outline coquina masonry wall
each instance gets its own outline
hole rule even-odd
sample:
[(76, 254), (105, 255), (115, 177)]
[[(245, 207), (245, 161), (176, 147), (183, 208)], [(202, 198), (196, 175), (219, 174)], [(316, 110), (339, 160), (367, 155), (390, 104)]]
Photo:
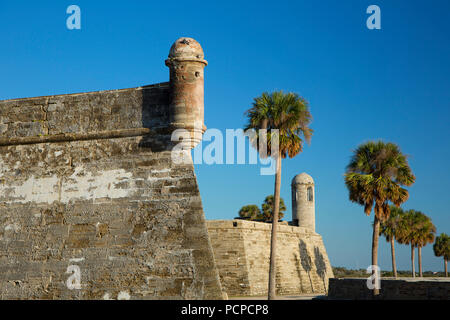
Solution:
[[(380, 295), (375, 299), (380, 300), (450, 300), (450, 280), (447, 278), (382, 278), (380, 281)], [(328, 299), (356, 300), (369, 300), (374, 299), (373, 295), (373, 291), (368, 289), (366, 278), (336, 278), (330, 279)]]
[[(241, 296), (266, 295), (268, 288), (269, 255), (270, 251), (271, 224), (241, 220), (209, 220), (207, 225), (222, 285), (228, 296)], [(325, 293), (328, 287), (328, 279), (334, 275), (322, 240), (320, 235), (305, 228), (285, 225), (279, 225), (277, 248), (277, 273), (276, 278), (277, 294), (284, 295), (307, 293)]]
[[(121, 90), (0, 101), (0, 299), (7, 299), (195, 299), (222, 299), (221, 288), (205, 223), (201, 200), (192, 163), (176, 166), (171, 160), (171, 149), (169, 121), (169, 82), (150, 86)], [(81, 274), (81, 288), (70, 290), (66, 283), (73, 273), (67, 273), (68, 266), (79, 266)]]

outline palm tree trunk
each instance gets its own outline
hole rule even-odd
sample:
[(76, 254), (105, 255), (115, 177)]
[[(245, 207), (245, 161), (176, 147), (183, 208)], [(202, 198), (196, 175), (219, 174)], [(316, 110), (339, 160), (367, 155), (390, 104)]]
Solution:
[(422, 268), (422, 259), (421, 250), (421, 246), (418, 246), (418, 254), (419, 270), (419, 277), (423, 277)]
[[(380, 225), (380, 221), (376, 215), (375, 213), (373, 231), (372, 252), (372, 265), (374, 266), (378, 266), (377, 259), (378, 247), (379, 233)], [(376, 268), (372, 270), (372, 275), (374, 276), (374, 280), (376, 283), (377, 272)], [(374, 297), (380, 294), (379, 289), (375, 288), (374, 288), (373, 293)]]
[(279, 211), (280, 196), (281, 180), (281, 155), (279, 152), (276, 159), (276, 175), (275, 180), (274, 203), (272, 223), (271, 241), (270, 260), (269, 275), (268, 294), (268, 300), (272, 300), (276, 298), (276, 250), (277, 230)]
[(397, 278), (397, 272), (395, 256), (394, 238), (393, 236), (390, 241), (391, 243), (391, 247), (392, 265), (393, 273), (395, 278)]
[(411, 244), (411, 254), (412, 270), (412, 277), (416, 278), (415, 277), (415, 270), (414, 255), (414, 246), (415, 245)]
[(448, 275), (447, 262), (448, 262), (446, 258), (444, 261), (445, 269), (445, 276), (448, 277)]

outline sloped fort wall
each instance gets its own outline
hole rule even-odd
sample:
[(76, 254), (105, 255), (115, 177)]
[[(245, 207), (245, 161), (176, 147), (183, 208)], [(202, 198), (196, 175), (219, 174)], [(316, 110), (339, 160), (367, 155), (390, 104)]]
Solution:
[[(194, 66), (195, 76), (177, 77), (177, 70), (171, 70), (171, 82), (129, 89), (0, 101), (0, 299), (114, 299), (118, 298), (143, 299), (222, 299), (221, 287), (206, 227), (202, 205), (192, 162), (185, 164), (174, 164), (171, 160), (171, 132), (181, 125), (182, 114), (174, 116), (174, 112), (184, 113), (190, 106), (188, 99), (182, 100), (187, 93), (173, 92), (174, 88), (189, 90), (197, 84), (203, 86), (203, 73), (197, 75), (202, 64)], [(175, 51), (181, 46), (185, 49), (197, 44), (194, 39), (184, 38), (175, 43), (170, 52), (177, 57), (190, 50)], [(78, 267), (80, 276), (80, 288), (74, 288)], [(198, 99), (203, 90), (197, 90), (196, 108), (203, 108)], [(188, 82), (188, 86), (179, 85), (184, 79)], [(174, 59), (173, 65), (184, 63)], [(186, 64), (198, 62), (187, 59)], [(177, 102), (185, 108), (177, 108)]]
[[(266, 295), (268, 290), (268, 279), (270, 250), (271, 224), (241, 220), (208, 220), (207, 225), (222, 285), (228, 296), (241, 296)], [(277, 294), (284, 295), (307, 293), (326, 293), (328, 286), (328, 279), (333, 277), (332, 269), (321, 236), (307, 228), (284, 225), (278, 225), (277, 258), (276, 264), (277, 268), (276, 280)]]

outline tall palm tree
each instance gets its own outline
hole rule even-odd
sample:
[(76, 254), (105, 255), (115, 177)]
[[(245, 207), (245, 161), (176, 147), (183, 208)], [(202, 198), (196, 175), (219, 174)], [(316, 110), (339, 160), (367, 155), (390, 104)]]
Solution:
[(397, 278), (397, 272), (395, 256), (395, 251), (394, 240), (398, 237), (399, 225), (399, 221), (404, 213), (402, 209), (398, 207), (394, 206), (390, 206), (390, 214), (388, 219), (380, 224), (380, 235), (383, 235), (386, 239), (386, 241), (390, 243), (391, 247), (392, 266), (394, 277)]
[(399, 234), (397, 239), (399, 243), (406, 244), (411, 246), (411, 265), (412, 277), (416, 277), (415, 266), (415, 249), (418, 245), (419, 239), (418, 229), (417, 227), (420, 223), (420, 218), (415, 210), (408, 210), (401, 218), (399, 225)]
[(434, 242), (435, 238), (436, 228), (432, 222), (431, 218), (422, 213), (423, 212), (417, 211), (418, 219), (418, 225), (416, 226), (417, 230), (417, 236), (418, 240), (417, 242), (418, 252), (419, 272), (419, 276), (423, 278), (422, 261), (422, 247), (423, 247)]
[[(276, 263), (275, 265), (277, 232), (280, 199), (281, 177), (281, 159), (288, 156), (291, 158), (300, 153), (303, 149), (304, 140), (309, 144), (312, 134), (312, 130), (309, 126), (312, 119), (307, 101), (301, 97), (294, 93), (285, 93), (281, 91), (270, 93), (266, 92), (254, 99), (253, 105), (246, 113), (249, 121), (244, 130), (253, 129), (258, 130), (258, 135), (253, 138), (252, 144), (261, 154), (260, 145), (263, 145), (265, 150), (269, 156), (276, 160), (276, 167), (273, 210), (269, 274), (268, 295), (268, 300), (275, 299), (276, 295), (275, 288)], [(259, 135), (261, 129), (266, 129), (267, 133), (264, 137), (263, 142), (259, 141)], [(271, 150), (272, 144), (279, 147)]]
[[(368, 217), (374, 208), (374, 216), (372, 242), (372, 265), (378, 265), (377, 258), (380, 223), (388, 219), (390, 214), (390, 210), (389, 201), (398, 207), (409, 198), (409, 192), (401, 186), (410, 186), (415, 182), (415, 178), (408, 163), (407, 158), (396, 144), (379, 141), (370, 141), (361, 145), (355, 150), (345, 173), (345, 182), (349, 192), (349, 199), (352, 201), (364, 206), (364, 211)], [(375, 288), (373, 294), (378, 295), (380, 290)], [(373, 276), (375, 277), (376, 270), (373, 270)]]
[(441, 255), (444, 259), (445, 276), (448, 277), (448, 274), (447, 263), (450, 258), (450, 236), (444, 233), (442, 233), (437, 237), (436, 238), (434, 246), (433, 244), (433, 249), (435, 256), (440, 257)]

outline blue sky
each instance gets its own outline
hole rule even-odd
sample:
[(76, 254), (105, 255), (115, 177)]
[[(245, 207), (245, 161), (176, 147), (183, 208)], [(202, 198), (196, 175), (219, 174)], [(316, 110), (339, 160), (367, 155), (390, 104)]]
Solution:
[[(399, 144), (403, 152), (410, 156), (410, 164), (418, 180), (410, 189), (410, 198), (402, 207), (420, 210), (430, 216), (440, 232), (450, 233), (449, 204), (450, 176), (449, 172), (450, 68), (450, 4), (447, 0), (421, 1), (230, 1), (163, 2), (159, 1), (0, 1), (0, 99), (134, 87), (168, 80), (168, 68), (163, 64), (171, 45), (179, 36), (191, 36), (202, 44), (209, 64), (205, 71), (205, 122), (208, 128), (241, 128), (245, 122), (244, 111), (250, 107), (253, 98), (262, 92), (280, 89), (297, 92), (309, 101), (314, 120), (311, 127), (315, 130), (311, 145), (295, 158), (283, 161), (282, 194), (288, 207), (287, 218), (291, 216), (290, 180), (298, 173), (307, 172), (316, 180), (316, 229), (323, 236), (332, 265), (365, 268), (370, 264), (371, 232), (372, 217), (366, 217), (361, 206), (350, 203), (343, 179), (344, 170), (353, 149), (359, 144), (370, 139), (382, 139)], [(247, 204), (260, 204), (267, 195), (273, 192), (274, 176), (259, 176), (259, 165), (197, 165), (196, 169), (207, 219), (230, 219), (236, 216), (240, 207)], [(76, 3), (81, 9), (82, 22), (81, 30), (67, 30), (66, 25), (66, 7)], [(381, 30), (367, 30), (366, 25), (366, 7), (376, 3), (381, 9)], [(431, 245), (423, 250), (425, 270), (443, 270), (443, 260), (433, 256)], [(409, 247), (397, 245), (398, 269), (410, 269)], [(390, 247), (381, 239), (379, 256), (382, 269), (390, 269)]]

